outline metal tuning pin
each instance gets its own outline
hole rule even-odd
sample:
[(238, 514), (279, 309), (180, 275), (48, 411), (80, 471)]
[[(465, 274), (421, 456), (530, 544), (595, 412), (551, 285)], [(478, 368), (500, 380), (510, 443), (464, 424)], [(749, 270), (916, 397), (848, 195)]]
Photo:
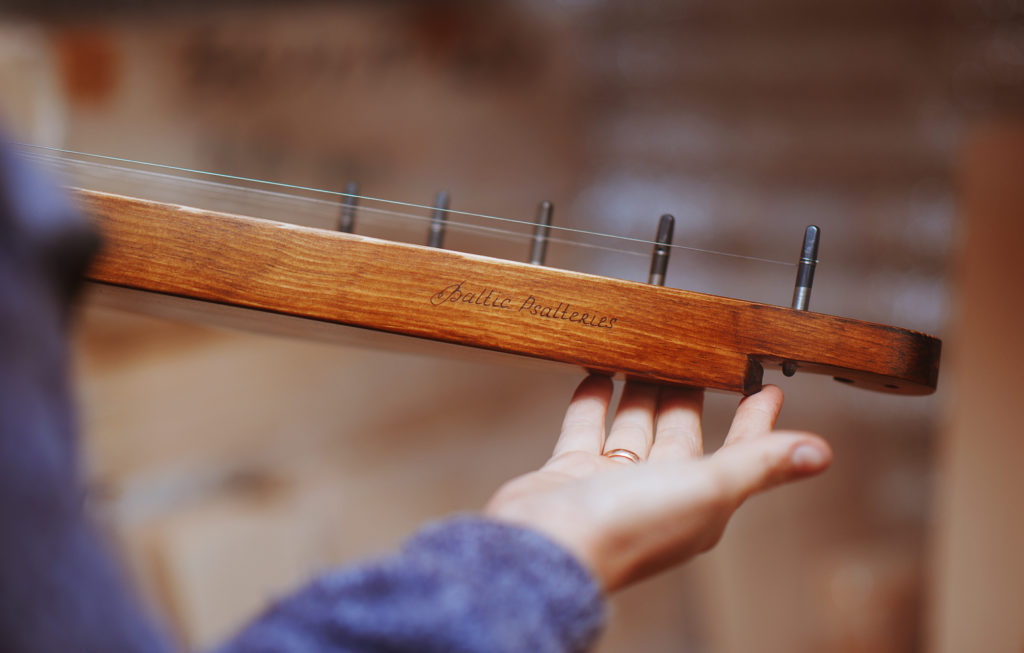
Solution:
[(548, 201), (544, 201), (539, 204), (535, 228), (531, 247), (530, 260), (530, 264), (535, 265), (544, 265), (548, 239), (552, 218), (553, 204)]
[[(820, 231), (819, 226), (811, 225), (806, 228), (801, 250), (792, 302), (792, 309), (804, 311), (808, 309), (818, 255)], [(782, 366), (783, 373), (787, 376), (793, 376), (797, 368), (796, 363), (792, 361), (785, 361)]]
[(799, 310), (808, 310), (809, 303), (818, 253), (820, 230), (817, 226), (811, 225), (806, 228), (802, 245), (792, 303), (792, 308)]
[(665, 282), (666, 273), (669, 260), (674, 227), (674, 217), (669, 214), (664, 214), (660, 218), (653, 252), (648, 284), (663, 286)]
[(354, 180), (347, 183), (342, 200), (342, 208), (338, 226), (338, 231), (346, 233), (351, 233), (354, 231), (356, 215), (357, 201), (359, 193), (359, 186)]
[(436, 196), (429, 229), (427, 245), (431, 247), (442, 248), (447, 220), (449, 204), (449, 195), (447, 191), (440, 191)]

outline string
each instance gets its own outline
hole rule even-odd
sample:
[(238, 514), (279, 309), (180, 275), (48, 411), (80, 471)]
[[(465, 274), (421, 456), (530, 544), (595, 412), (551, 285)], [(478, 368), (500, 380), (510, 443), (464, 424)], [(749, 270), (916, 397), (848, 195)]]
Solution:
[[(582, 241), (548, 237), (546, 241), (550, 243), (561, 244), (569, 246), (586, 248), (605, 251), (613, 253), (645, 257), (649, 255), (640, 252), (588, 243)], [(458, 223), (458, 227), (467, 230), (493, 234), (494, 236), (509, 238), (513, 236), (525, 240), (532, 240), (532, 234), (519, 234), (495, 227), (490, 227), (465, 223)], [(428, 222), (432, 219), (421, 215), (398, 212), (371, 207), (359, 207), (359, 211), (378, 213), (421, 221)]]
[[(299, 200), (318, 204), (335, 209), (338, 205), (336, 201), (312, 198), (262, 189), (243, 188), (238, 186), (197, 179), (187, 179), (191, 184), (237, 191), (241, 190), (288, 201)], [(498, 238), (528, 240), (532, 239), (532, 234), (514, 232), (501, 228), (455, 222), (450, 222), (446, 225), (450, 228), (488, 233)], [(161, 173), (135, 170), (119, 166), (97, 163), (88, 163), (89, 169), (100, 169), (122, 173), (129, 172), (177, 182), (182, 181), (183, 177)], [(362, 213), (371, 213), (410, 220), (423, 223), (431, 222), (432, 217), (374, 207), (361, 206), (357, 209)], [(646, 256), (643, 253), (578, 241), (549, 237), (547, 242), (601, 250), (616, 253), (640, 256)], [(69, 160), (25, 153), (26, 157), (42, 162), (60, 161), (64, 162)], [(70, 163), (80, 163), (75, 160)]]
[[(263, 180), (241, 176), (136, 160), (120, 157), (90, 153), (48, 146), (14, 142), (12, 144), (22, 148), (97, 159), (234, 181), (257, 184), (296, 191), (301, 191), (338, 197), (344, 197), (434, 212), (435, 206), (322, 189), (308, 186)], [(577, 235), (613, 239), (644, 245), (657, 245), (656, 241), (635, 237), (605, 233), (579, 228), (551, 224), (549, 229)], [(713, 255), (729, 257), (792, 267), (796, 263), (678, 244), (670, 244), (672, 248)], [(444, 210), (448, 215), (453, 214), (533, 228), (536, 222), (530, 220), (509, 218), (449, 208)], [(619, 252), (634, 253), (619, 249), (548, 237), (549, 241)], [(424, 220), (423, 216), (376, 209), (380, 213)], [(295, 195), (258, 189), (247, 189), (293, 199)], [(503, 230), (462, 223), (460, 226), (498, 232)], [(302, 198), (311, 201), (333, 204), (327, 201), (314, 198)], [(359, 211), (370, 211), (373, 207), (359, 206)], [(159, 175), (176, 179), (173, 175)], [(205, 180), (191, 180), (201, 182)]]

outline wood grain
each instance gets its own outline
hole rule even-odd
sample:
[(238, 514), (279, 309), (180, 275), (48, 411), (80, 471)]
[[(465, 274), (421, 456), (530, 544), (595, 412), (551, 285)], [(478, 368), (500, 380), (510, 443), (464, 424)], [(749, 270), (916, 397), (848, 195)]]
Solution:
[(106, 243), (88, 275), (93, 281), (221, 304), (237, 306), (567, 363), (595, 371), (660, 382), (752, 393), (761, 388), (763, 366), (794, 360), (800, 371), (831, 375), (857, 386), (904, 394), (926, 394), (935, 390), (941, 342), (925, 334), (833, 316), (484, 257), (95, 192), (76, 191), (81, 206), (97, 221)]

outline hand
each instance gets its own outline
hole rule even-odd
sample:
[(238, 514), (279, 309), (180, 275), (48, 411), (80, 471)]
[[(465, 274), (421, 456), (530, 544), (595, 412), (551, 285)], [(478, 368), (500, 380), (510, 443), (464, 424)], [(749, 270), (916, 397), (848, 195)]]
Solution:
[[(627, 382), (609, 433), (604, 433), (613, 384), (607, 377), (590, 376), (579, 385), (571, 401), (553, 455), (542, 468), (506, 483), (484, 509), (490, 517), (536, 529), (563, 545), (587, 566), (606, 591), (612, 591), (680, 563), (714, 546), (721, 536), (729, 518), (748, 496), (777, 485), (816, 474), (827, 468), (833, 458), (830, 448), (820, 437), (808, 433), (772, 431), (784, 400), (780, 389), (771, 385), (741, 401), (722, 448), (704, 458), (701, 428), (703, 391)], [(639, 463), (601, 453), (624, 448), (639, 455)]]

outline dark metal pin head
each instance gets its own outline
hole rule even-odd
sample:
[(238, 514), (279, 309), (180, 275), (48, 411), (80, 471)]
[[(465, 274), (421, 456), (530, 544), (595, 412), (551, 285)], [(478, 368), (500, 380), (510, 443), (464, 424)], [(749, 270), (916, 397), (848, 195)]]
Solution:
[(653, 253), (648, 283), (659, 286), (664, 285), (670, 253), (674, 227), (674, 217), (669, 214), (665, 214), (660, 217)]
[(449, 193), (446, 191), (439, 191), (436, 196), (432, 213), (428, 236), (428, 246), (440, 248), (443, 247), (443, 243), (449, 205)]
[(359, 192), (359, 185), (354, 181), (350, 181), (346, 185), (342, 201), (342, 208), (338, 226), (338, 230), (345, 233), (353, 233), (355, 225), (357, 203)]
[(819, 246), (820, 228), (815, 225), (810, 225), (806, 227), (801, 252), (801, 260), (805, 259), (817, 263)]
[(543, 265), (546, 257), (546, 249), (552, 220), (553, 204), (548, 201), (544, 201), (539, 204), (535, 228), (531, 248), (530, 259), (530, 263), (534, 265)]

